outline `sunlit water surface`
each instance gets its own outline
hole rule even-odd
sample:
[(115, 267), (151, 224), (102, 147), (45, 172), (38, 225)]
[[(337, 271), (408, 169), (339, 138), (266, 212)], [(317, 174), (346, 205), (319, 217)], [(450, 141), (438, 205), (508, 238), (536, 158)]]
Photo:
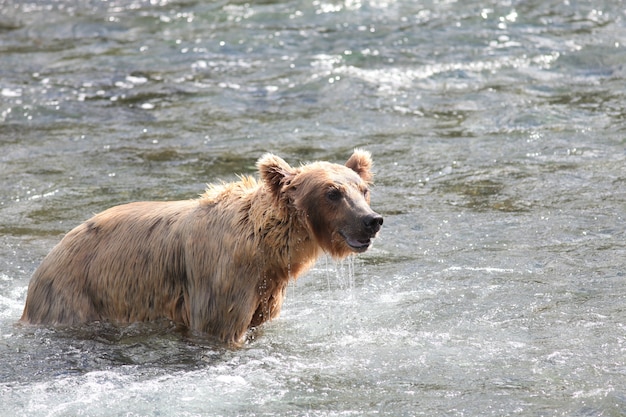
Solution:
[[(236, 1), (0, 0), (0, 401), (3, 414), (14, 416), (199, 416), (203, 415), (324, 416), (346, 415), (429, 416), (626, 416), (626, 9), (620, 1), (436, 1), (384, 0)], [(375, 160), (374, 208), (385, 216), (384, 228), (371, 251), (340, 263), (322, 258), (311, 272), (290, 286), (281, 317), (259, 330), (243, 348), (236, 350), (182, 336), (166, 322), (118, 328), (99, 324), (72, 329), (18, 327), (29, 279), (39, 262), (63, 234), (96, 212), (128, 201), (194, 198), (208, 182), (236, 179), (235, 173), (254, 173), (255, 159), (270, 150), (294, 164), (314, 160), (344, 161), (355, 146), (371, 150)]]

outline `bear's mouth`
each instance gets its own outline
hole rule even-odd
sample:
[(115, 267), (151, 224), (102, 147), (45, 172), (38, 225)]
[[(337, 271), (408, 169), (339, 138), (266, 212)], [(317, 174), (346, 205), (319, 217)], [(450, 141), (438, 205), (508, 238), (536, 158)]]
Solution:
[(345, 234), (341, 233), (342, 236), (349, 247), (356, 252), (363, 252), (367, 250), (371, 244), (371, 238), (364, 238), (359, 239), (346, 236)]

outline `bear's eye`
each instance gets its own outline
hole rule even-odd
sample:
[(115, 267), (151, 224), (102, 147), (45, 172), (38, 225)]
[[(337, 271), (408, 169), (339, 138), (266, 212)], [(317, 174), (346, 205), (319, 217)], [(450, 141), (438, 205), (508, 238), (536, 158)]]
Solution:
[(366, 199), (368, 197), (369, 193), (369, 189), (364, 189), (363, 191), (363, 195)]
[(342, 196), (341, 191), (335, 188), (333, 188), (327, 192), (327, 196), (328, 200), (332, 201), (336, 201), (340, 200)]

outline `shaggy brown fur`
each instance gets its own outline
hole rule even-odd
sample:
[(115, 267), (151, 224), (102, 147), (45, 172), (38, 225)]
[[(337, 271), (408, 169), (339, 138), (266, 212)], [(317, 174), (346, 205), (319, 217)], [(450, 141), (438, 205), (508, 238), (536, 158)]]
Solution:
[(308, 269), (323, 251), (339, 259), (351, 253), (365, 251), (382, 225), (382, 217), (369, 208), (368, 184), (372, 181), (370, 153), (356, 149), (345, 166), (318, 161), (295, 169), (277, 156), (267, 154), (258, 161), (260, 181), (245, 176), (238, 182), (212, 186), (197, 200), (170, 202), (140, 202), (117, 206), (96, 215), (71, 231), (52, 250), (32, 276), (21, 322), (37, 324), (70, 325), (98, 321), (121, 323), (167, 319), (202, 334), (214, 336), (227, 343), (240, 344), (248, 329), (277, 316), (280, 311), (287, 283)]

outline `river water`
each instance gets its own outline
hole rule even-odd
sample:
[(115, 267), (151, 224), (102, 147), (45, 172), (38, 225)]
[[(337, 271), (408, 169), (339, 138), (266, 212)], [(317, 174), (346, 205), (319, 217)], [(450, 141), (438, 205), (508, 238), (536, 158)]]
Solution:
[[(0, 403), (4, 416), (324, 416), (367, 415), (400, 416), (626, 416), (626, 6), (620, 1), (294, 0), (290, 1), (104, 0), (0, 0)], [(31, 273), (62, 235), (94, 213), (123, 202), (195, 198), (209, 182), (234, 180), (237, 173), (254, 173), (254, 162), (266, 151), (277, 153), (293, 164), (315, 160), (345, 161), (356, 146), (373, 152), (376, 180), (371, 203), (386, 219), (375, 246), (365, 254), (338, 263), (325, 258), (290, 287), (281, 317), (262, 328), (251, 342), (236, 350), (181, 336), (165, 322), (115, 328), (99, 324), (70, 330), (17, 326)]]

